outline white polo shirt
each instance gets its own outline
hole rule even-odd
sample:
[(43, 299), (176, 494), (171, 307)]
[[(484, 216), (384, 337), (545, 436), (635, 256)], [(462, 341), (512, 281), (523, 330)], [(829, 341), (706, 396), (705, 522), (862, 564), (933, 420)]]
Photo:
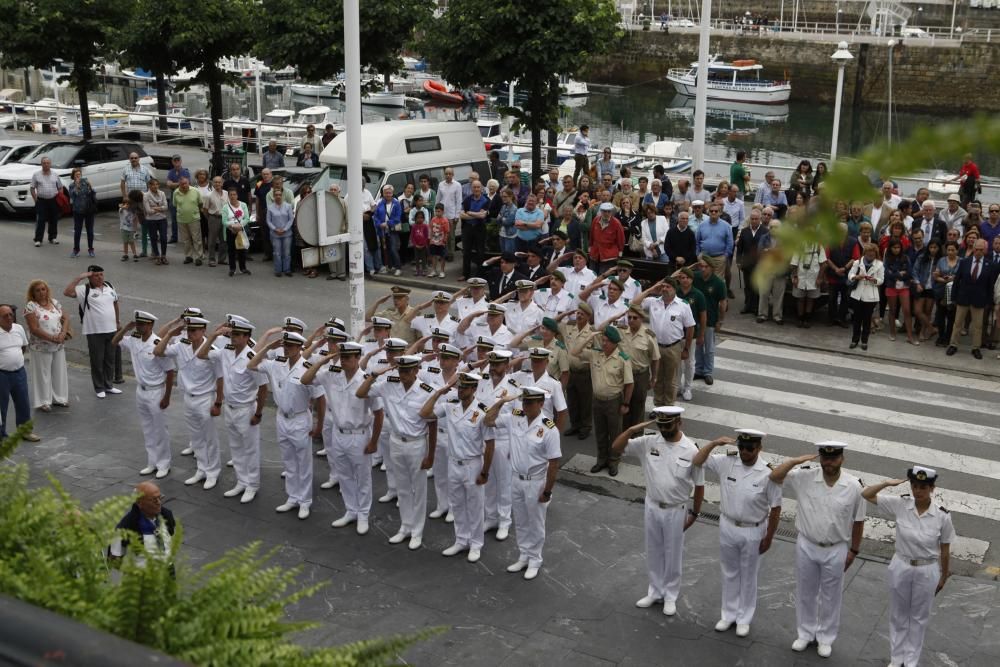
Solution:
[[(103, 288), (87, 288), (87, 284), (78, 284), (75, 289), (78, 304), (83, 310), (82, 334), (86, 335), (106, 333), (115, 333), (118, 327), (114, 304), (119, 300), (114, 287), (106, 283)], [(86, 294), (86, 305), (84, 298)]]
[(14, 322), (9, 332), (0, 328), (0, 371), (17, 371), (24, 366), (23, 348), (29, 345), (28, 339), (22, 326)]
[[(187, 394), (198, 396), (214, 391), (216, 387), (216, 380), (222, 376), (222, 369), (220, 363), (216, 360), (197, 358), (197, 352), (190, 340), (184, 338), (169, 344), (164, 352), (164, 356), (175, 361), (177, 367), (180, 388)], [(211, 349), (218, 349), (213, 345)]]
[(649, 328), (654, 332), (658, 345), (669, 345), (678, 341), (685, 337), (685, 328), (694, 327), (695, 323), (689, 304), (675, 297), (669, 304), (664, 304), (662, 297), (648, 297), (642, 301), (641, 307), (650, 315)]
[(356, 394), (358, 388), (364, 382), (365, 374), (359, 368), (350, 379), (340, 366), (328, 364), (317, 373), (314, 383), (322, 388), (326, 395), (326, 414), (336, 428), (347, 430), (360, 430), (372, 428), (373, 422), (373, 413), (383, 409), (381, 401), (370, 396), (364, 399), (358, 398)]
[(784, 481), (784, 485), (795, 493), (798, 506), (795, 524), (800, 534), (813, 543), (822, 545), (848, 542), (851, 538), (854, 522), (865, 520), (865, 502), (860, 494), (863, 489), (860, 479), (842, 472), (832, 488), (826, 484), (821, 467), (803, 466), (790, 471)]
[(737, 453), (731, 455), (723, 454), (712, 454), (703, 466), (716, 474), (720, 480), (721, 500), (721, 511), (724, 516), (734, 521), (753, 523), (765, 521), (771, 508), (781, 507), (782, 495), (781, 486), (769, 480), (771, 469), (760, 456), (753, 466), (745, 466)]
[(563, 271), (566, 280), (563, 288), (573, 294), (578, 294), (589, 285), (596, 280), (597, 276), (593, 271), (586, 267), (578, 272), (573, 268)]
[(380, 399), (390, 423), (393, 436), (410, 439), (426, 436), (428, 432), (428, 424), (420, 417), (419, 412), (434, 390), (432, 385), (415, 380), (407, 391), (398, 375), (389, 375), (382, 381), (378, 381), (369, 389), (369, 395)]
[(501, 414), (498, 418), (496, 424), (506, 429), (510, 434), (511, 443), (510, 450), (510, 464), (515, 475), (525, 475), (533, 478), (543, 476), (551, 459), (561, 458), (560, 434), (555, 424), (543, 411), (532, 421), (518, 408), (507, 414)]
[(932, 505), (922, 514), (917, 514), (914, 497), (908, 495), (900, 496), (880, 495), (876, 496), (877, 506), (896, 521), (896, 554), (906, 560), (932, 560), (940, 557), (940, 544), (949, 544), (954, 540), (955, 532), (950, 514), (942, 508)]
[(155, 386), (163, 384), (166, 379), (166, 373), (174, 368), (173, 360), (154, 356), (153, 351), (160, 339), (152, 333), (144, 342), (138, 332), (134, 332), (121, 340), (121, 347), (129, 351), (135, 376), (141, 386)]
[(226, 345), (224, 349), (214, 349), (209, 352), (209, 359), (220, 363), (224, 380), (224, 396), (227, 404), (240, 405), (256, 401), (259, 386), (267, 385), (267, 376), (247, 371), (247, 364), (255, 355), (247, 345), (237, 354), (232, 343)]
[(636, 456), (640, 460), (646, 480), (646, 499), (652, 503), (663, 504), (673, 507), (687, 502), (695, 486), (704, 486), (704, 472), (702, 467), (694, 466), (692, 460), (698, 450), (695, 444), (684, 434), (676, 443), (667, 442), (660, 433), (641, 436), (630, 440), (623, 453)]
[(462, 404), (455, 394), (449, 394), (450, 398), (438, 401), (433, 411), (439, 422), (439, 428), (442, 424), (447, 434), (448, 458), (458, 461), (481, 456), (485, 450), (485, 441), (494, 439), (494, 429), (485, 425), (485, 417), (487, 406), (473, 398), (468, 408), (463, 408)]

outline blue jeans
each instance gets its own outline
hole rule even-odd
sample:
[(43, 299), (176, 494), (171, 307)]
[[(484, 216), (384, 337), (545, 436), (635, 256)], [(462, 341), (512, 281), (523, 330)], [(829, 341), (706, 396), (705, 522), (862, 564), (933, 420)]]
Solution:
[(399, 254), (400, 242), (399, 235), (390, 231), (383, 238), (383, 243), (385, 243), (387, 249), (389, 262), (389, 268), (394, 269), (398, 269), (401, 267), (400, 252)]
[(94, 248), (94, 220), (95, 218), (93, 213), (83, 213), (73, 212), (74, 222), (74, 242), (73, 251), (78, 253), (80, 249), (81, 234), (86, 230), (87, 246), (91, 252)]
[(178, 230), (177, 213), (172, 201), (172, 192), (167, 196), (168, 202), (168, 217), (170, 221), (170, 243), (176, 243), (178, 238)]
[(704, 344), (696, 346), (695, 365), (695, 374), (700, 375), (713, 375), (714, 371), (715, 347), (715, 329), (712, 327), (706, 327), (704, 334)]
[(369, 249), (366, 242), (364, 245), (364, 262), (365, 270), (369, 273), (374, 273), (382, 269), (382, 265), (381, 250), (377, 248), (374, 252)]
[(501, 253), (512, 253), (516, 252), (517, 246), (517, 238), (507, 238), (500, 236), (499, 241), (500, 249)]
[(9, 400), (13, 399), (15, 410), (15, 419), (17, 427), (31, 419), (27, 374), (25, 367), (23, 366), (15, 371), (6, 371), (0, 370), (0, 438), (6, 438), (8, 434), (7, 429), (7, 410)]
[(272, 232), (270, 235), (273, 251), (273, 264), (275, 273), (291, 273), (291, 253), (292, 235), (290, 227), (286, 233), (280, 236)]

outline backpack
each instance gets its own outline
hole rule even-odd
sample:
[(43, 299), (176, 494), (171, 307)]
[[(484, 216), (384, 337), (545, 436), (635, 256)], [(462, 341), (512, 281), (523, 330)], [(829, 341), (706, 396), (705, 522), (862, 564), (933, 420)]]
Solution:
[[(84, 298), (82, 306), (78, 305), (79, 317), (82, 324), (85, 312), (85, 309), (89, 308), (89, 293), (91, 290), (91, 286), (88, 280), (85, 290)], [(105, 285), (109, 287), (113, 288), (113, 285), (109, 282), (105, 280)]]

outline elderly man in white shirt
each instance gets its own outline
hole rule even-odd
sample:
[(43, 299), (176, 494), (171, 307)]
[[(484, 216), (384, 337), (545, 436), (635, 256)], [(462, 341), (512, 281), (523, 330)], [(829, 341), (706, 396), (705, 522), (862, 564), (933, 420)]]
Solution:
[[(29, 421), (31, 417), (27, 375), (24, 365), (24, 354), (27, 350), (29, 342), (26, 334), (22, 326), (14, 322), (14, 311), (10, 305), (0, 305), (0, 416), (2, 420), (0, 430), (0, 440), (7, 438), (7, 407), (9, 399), (13, 399), (15, 410), (15, 422), (18, 427)], [(33, 433), (28, 433), (23, 438), (30, 442), (38, 442), (41, 438)]]

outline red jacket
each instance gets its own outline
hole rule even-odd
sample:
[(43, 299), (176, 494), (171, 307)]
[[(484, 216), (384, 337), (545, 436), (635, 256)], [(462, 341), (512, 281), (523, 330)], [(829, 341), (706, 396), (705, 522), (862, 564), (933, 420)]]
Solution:
[(589, 253), (591, 258), (598, 262), (605, 262), (619, 258), (623, 252), (625, 240), (624, 229), (618, 218), (613, 217), (606, 228), (602, 228), (600, 222), (600, 214), (593, 219), (590, 231)]

